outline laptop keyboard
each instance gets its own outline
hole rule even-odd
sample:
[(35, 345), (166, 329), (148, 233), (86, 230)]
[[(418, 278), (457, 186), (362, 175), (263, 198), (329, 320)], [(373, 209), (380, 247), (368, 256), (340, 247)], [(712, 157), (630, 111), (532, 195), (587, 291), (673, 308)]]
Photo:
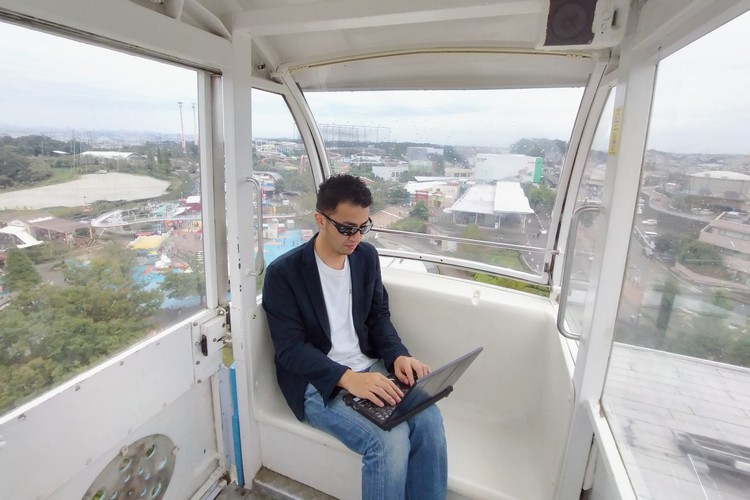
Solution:
[[(384, 407), (379, 407), (367, 399), (357, 398), (358, 400), (356, 403), (359, 408), (366, 411), (369, 414), (381, 422), (384, 422), (388, 420), (398, 404), (394, 405), (390, 405), (386, 403)], [(408, 394), (412, 387), (402, 383), (394, 376), (389, 376), (390, 379), (400, 388), (404, 395)]]

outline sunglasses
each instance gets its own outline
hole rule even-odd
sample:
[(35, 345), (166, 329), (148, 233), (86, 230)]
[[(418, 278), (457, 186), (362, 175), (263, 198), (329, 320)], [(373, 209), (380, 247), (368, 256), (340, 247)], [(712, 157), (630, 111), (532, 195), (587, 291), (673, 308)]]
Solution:
[(373, 225), (372, 219), (368, 217), (368, 222), (360, 226), (353, 226), (341, 224), (335, 221), (328, 216), (320, 210), (315, 210), (319, 213), (334, 226), (337, 231), (342, 235), (347, 237), (352, 236), (359, 232), (363, 235), (367, 233), (372, 229)]

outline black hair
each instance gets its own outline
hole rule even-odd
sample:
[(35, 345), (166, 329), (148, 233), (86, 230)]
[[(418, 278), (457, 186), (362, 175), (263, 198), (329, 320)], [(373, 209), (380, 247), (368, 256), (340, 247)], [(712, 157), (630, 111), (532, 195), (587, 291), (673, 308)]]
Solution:
[(339, 174), (330, 177), (319, 185), (319, 189), (317, 195), (316, 209), (324, 213), (330, 213), (334, 212), (340, 203), (349, 203), (353, 205), (367, 208), (371, 206), (373, 201), (371, 193), (361, 178), (348, 174)]

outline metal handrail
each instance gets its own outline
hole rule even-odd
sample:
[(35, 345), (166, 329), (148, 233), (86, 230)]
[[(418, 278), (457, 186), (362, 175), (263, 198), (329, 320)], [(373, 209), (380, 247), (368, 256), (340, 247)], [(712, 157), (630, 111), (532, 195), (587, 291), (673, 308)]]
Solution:
[(572, 250), (577, 236), (580, 217), (585, 213), (601, 213), (602, 208), (600, 204), (587, 203), (582, 205), (574, 211), (571, 220), (571, 228), (567, 236), (565, 250), (565, 257), (561, 282), (561, 288), (559, 298), (559, 304), (557, 318), (557, 327), (560, 334), (569, 339), (574, 340), (580, 340), (582, 334), (576, 334), (568, 331), (565, 324), (565, 312), (567, 305), (570, 282), (572, 272), (573, 258)]
[(460, 243), (479, 245), (487, 247), (525, 251), (557, 255), (558, 251), (553, 249), (549, 250), (543, 247), (539, 247), (498, 242), (484, 240), (470, 239), (439, 234), (433, 234), (417, 233), (377, 227), (373, 227), (371, 231), (380, 233), (404, 236), (414, 239), (450, 241)]
[(264, 272), (265, 268), (264, 250), (263, 229), (263, 218), (262, 187), (260, 181), (254, 177), (248, 177), (246, 180), (252, 184), (256, 192), (258, 203), (258, 239), (256, 261), (260, 258), (260, 263), (254, 267), (260, 270), (252, 270), (248, 271), (248, 276), (259, 276)]
[(378, 252), (379, 256), (411, 260), (446, 266), (472, 272), (482, 272), (488, 274), (511, 278), (535, 284), (547, 286), (547, 277), (546, 273), (539, 275), (479, 262), (477, 261), (426, 253), (383, 248), (378, 248)]

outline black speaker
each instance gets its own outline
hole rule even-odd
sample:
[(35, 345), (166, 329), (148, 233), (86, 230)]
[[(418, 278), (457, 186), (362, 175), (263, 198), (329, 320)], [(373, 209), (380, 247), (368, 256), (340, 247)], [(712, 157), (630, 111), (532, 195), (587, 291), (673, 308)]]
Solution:
[(547, 20), (545, 46), (589, 45), (595, 36), (592, 27), (597, 0), (550, 0), (549, 12)]

